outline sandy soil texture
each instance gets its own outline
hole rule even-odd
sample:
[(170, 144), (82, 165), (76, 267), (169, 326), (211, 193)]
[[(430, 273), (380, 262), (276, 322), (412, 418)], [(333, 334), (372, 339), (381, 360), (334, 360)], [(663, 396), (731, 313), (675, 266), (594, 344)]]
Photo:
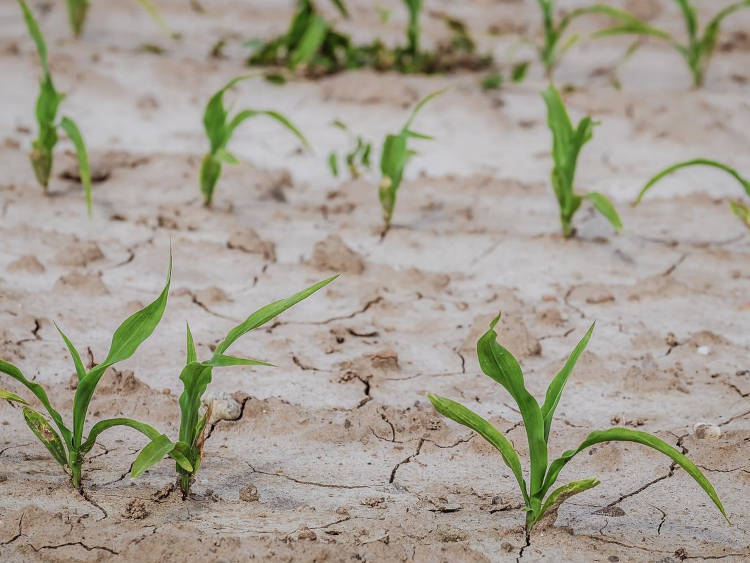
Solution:
[[(565, 98), (576, 118), (588, 113), (601, 122), (579, 161), (578, 186), (612, 196), (627, 228), (621, 236), (589, 209), (577, 215), (578, 238), (563, 241), (549, 184), (551, 142), (540, 92), (546, 83), (536, 63), (526, 81), (483, 94), (476, 74), (430, 77), (355, 72), (277, 87), (258, 79), (233, 92), (237, 107), (275, 108), (289, 115), (310, 138), (315, 151), (303, 152), (289, 133), (260, 118), (239, 130), (231, 145), (244, 164), (225, 168), (211, 211), (201, 206), (197, 171), (206, 145), (200, 121), (206, 99), (229, 78), (246, 70), (244, 40), (279, 33), (286, 28), (293, 2), (205, 0), (200, 14), (185, 0), (157, 2), (181, 41), (168, 40), (132, 0), (93, 1), (87, 29), (80, 41), (70, 38), (62, 2), (32, 2), (50, 44), (50, 63), (59, 89), (68, 93), (62, 112), (76, 118), (87, 140), (95, 173), (93, 221), (87, 219), (69, 142), (60, 144), (49, 198), (36, 185), (26, 156), (33, 136), (38, 59), (14, 2), (0, 3), (0, 355), (46, 386), (59, 409), (70, 413), (75, 373), (53, 323), (58, 323), (92, 362), (101, 361), (118, 322), (156, 296), (163, 284), (170, 242), (174, 252), (173, 285), (164, 321), (133, 358), (106, 374), (91, 406), (92, 420), (125, 414), (177, 435), (186, 320), (204, 357), (232, 325), (257, 308), (338, 271), (342, 278), (236, 345), (235, 353), (265, 358), (277, 367), (217, 370), (209, 392), (227, 405), (223, 420), (213, 420), (194, 497), (184, 502), (173, 490), (174, 464), (163, 462), (133, 482), (127, 472), (144, 439), (128, 429), (106, 432), (86, 463), (85, 499), (27, 429), (18, 409), (0, 403), (0, 558), (4, 561), (353, 561), (651, 561), (750, 560), (750, 236), (727, 207), (740, 193), (731, 179), (709, 170), (689, 170), (664, 182), (635, 210), (629, 204), (647, 177), (669, 163), (697, 156), (717, 157), (750, 174), (750, 11), (728, 20), (704, 90), (692, 90), (688, 71), (679, 56), (660, 43), (648, 42), (619, 71), (622, 90), (613, 89), (608, 71), (630, 43), (619, 39), (583, 42), (565, 56), (556, 81), (576, 86)], [(735, 526), (728, 525), (696, 484), (667, 458), (636, 444), (603, 444), (566, 467), (561, 481), (598, 476), (602, 484), (562, 505), (555, 525), (534, 532), (527, 546), (521, 495), (496, 451), (466, 429), (439, 417), (425, 397), (431, 391), (461, 401), (499, 426), (528, 460), (520, 414), (505, 391), (479, 371), (474, 345), (497, 311), (505, 313), (499, 340), (521, 360), (529, 387), (538, 397), (594, 319), (597, 328), (560, 405), (551, 438), (552, 455), (578, 444), (588, 432), (615, 424), (649, 431), (689, 453), (715, 485)], [(325, 163), (329, 149), (344, 149), (348, 140), (329, 123), (337, 117), (373, 140), (400, 127), (411, 104), (438, 87), (451, 87), (419, 116), (419, 130), (438, 138), (421, 144), (401, 190), (391, 233), (381, 242), (376, 175), (344, 182), (332, 180)], [(535, 55), (511, 36), (491, 37), (489, 28), (539, 35), (538, 7), (532, 0), (427, 0), (428, 9), (460, 16), (498, 61)], [(382, 26), (371, 2), (356, 0), (344, 28), (362, 41), (379, 36), (398, 42), (406, 16), (396, 0), (378, 2), (392, 9), (392, 19)], [(680, 34), (679, 14), (673, 2), (628, 1), (627, 5)], [(427, 13), (424, 35), (428, 43), (446, 36), (441, 22)], [(219, 38), (227, 39), (223, 59), (208, 56)], [(717, 426), (721, 435), (694, 431), (701, 421)], [(703, 17), (727, 2), (700, 2)], [(575, 29), (588, 34), (599, 23), (582, 19)], [(27, 395), (4, 377), (2, 387)]]

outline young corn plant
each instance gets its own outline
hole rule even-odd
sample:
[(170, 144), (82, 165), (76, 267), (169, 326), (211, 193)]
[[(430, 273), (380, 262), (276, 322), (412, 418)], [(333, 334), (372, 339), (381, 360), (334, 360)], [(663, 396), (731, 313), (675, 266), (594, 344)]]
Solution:
[[(152, 333), (161, 319), (166, 306), (171, 274), (171, 258), (166, 285), (157, 299), (125, 320), (117, 329), (112, 338), (109, 351), (104, 361), (87, 371), (77, 349), (59, 327), (56, 327), (71, 356), (78, 381), (73, 403), (72, 416), (72, 428), (67, 425), (58, 411), (52, 406), (47, 393), (42, 386), (28, 379), (15, 365), (0, 359), (0, 371), (22, 384), (35, 396), (47, 412), (48, 417), (31, 408), (26, 400), (8, 391), (0, 390), (0, 397), (22, 405), (24, 418), (29, 428), (70, 476), (73, 486), (82, 491), (82, 467), (85, 456), (92, 449), (101, 433), (114, 426), (127, 426), (141, 432), (151, 440), (157, 439), (162, 435), (150, 425), (127, 418), (115, 418), (97, 421), (89, 430), (86, 438), (84, 434), (89, 406), (99, 381), (108, 368), (131, 357), (137, 349)], [(179, 450), (172, 447), (163, 454), (171, 456), (180, 464), (187, 468), (191, 467)]]
[(92, 216), (91, 172), (85, 143), (78, 127), (73, 120), (64, 116), (58, 123), (57, 116), (59, 106), (66, 94), (56, 91), (49, 68), (47, 45), (35, 17), (24, 0), (18, 0), (29, 32), (36, 45), (42, 68), (42, 77), (40, 81), (40, 88), (35, 107), (35, 113), (38, 124), (38, 134), (32, 145), (30, 156), (31, 165), (38, 182), (42, 185), (44, 192), (48, 194), (48, 186), (54, 160), (53, 151), (59, 139), (58, 130), (62, 129), (73, 143), (78, 159), (80, 179), (84, 189), (88, 215)]
[[(738, 171), (723, 163), (714, 160), (702, 158), (698, 158), (678, 163), (668, 167), (658, 173), (649, 180), (641, 190), (633, 204), (633, 207), (639, 205), (643, 198), (650, 189), (663, 178), (681, 169), (694, 166), (706, 166), (715, 168), (727, 173), (737, 180), (744, 190), (747, 195), (750, 196), (750, 180), (743, 178)], [(750, 208), (744, 203), (737, 201), (730, 201), (730, 209), (742, 222), (746, 226), (750, 229)]]
[(594, 208), (608, 220), (617, 231), (622, 230), (622, 223), (612, 203), (603, 195), (597, 192), (590, 192), (581, 195), (574, 192), (574, 182), (578, 156), (583, 145), (592, 138), (594, 123), (589, 116), (582, 119), (574, 130), (567, 111), (557, 90), (551, 84), (542, 94), (548, 110), (548, 125), (553, 137), (553, 155), (554, 165), (551, 175), (552, 185), (559, 204), (562, 233), (566, 239), (576, 234), (571, 221), (585, 198), (593, 204)]
[(728, 521), (728, 517), (714, 488), (695, 464), (679, 451), (657, 437), (645, 432), (616, 427), (591, 433), (577, 448), (566, 451), (557, 459), (548, 464), (548, 450), (549, 436), (554, 413), (568, 379), (593, 332), (593, 325), (575, 348), (564, 366), (551, 382), (547, 390), (544, 403), (540, 406), (535, 397), (526, 389), (521, 368), (510, 352), (497, 343), (497, 335), (494, 328), (499, 320), (499, 315), (490, 324), (490, 328), (477, 342), (477, 351), (480, 367), (485, 374), (503, 386), (515, 401), (521, 414), (527, 437), (530, 457), (529, 485), (524, 478), (519, 457), (511, 442), (501, 432), (480, 416), (457, 402), (431, 394), (428, 398), (438, 412), (478, 433), (499, 451), (505, 464), (510, 468), (521, 490), (526, 509), (526, 529), (528, 534), (547, 513), (554, 512), (562, 502), (574, 495), (601, 484), (598, 479), (593, 478), (570, 482), (551, 491), (561, 471), (570, 460), (584, 450), (598, 443), (617, 441), (635, 442), (652, 448), (666, 455), (685, 470), (703, 489)]
[(208, 422), (211, 417), (211, 406), (201, 413), (201, 400), (212, 379), (212, 368), (222, 367), (255, 365), (270, 366), (271, 364), (255, 359), (240, 358), (225, 354), (229, 347), (243, 335), (263, 325), (294, 305), (310, 296), (333, 281), (338, 276), (334, 276), (309, 287), (290, 297), (272, 303), (254, 312), (242, 323), (233, 328), (217, 346), (211, 358), (205, 361), (198, 361), (195, 344), (189, 326), (187, 328), (187, 353), (186, 364), (180, 376), (184, 389), (179, 399), (181, 415), (180, 428), (178, 441), (173, 443), (166, 435), (159, 435), (141, 451), (132, 466), (131, 476), (136, 477), (168, 455), (176, 450), (184, 454), (187, 463), (177, 461), (178, 482), (184, 499), (188, 498), (191, 486), (201, 465)]
[[(574, 34), (563, 40), (568, 29), (574, 20), (582, 16), (592, 14), (600, 14), (612, 17), (619, 22), (618, 28), (625, 26), (633, 29), (637, 28), (642, 29), (644, 33), (657, 34), (657, 30), (638, 20), (627, 12), (602, 4), (595, 4), (573, 10), (560, 18), (556, 18), (556, 0), (537, 0), (542, 15), (543, 31), (544, 36), (543, 43), (539, 48), (539, 56), (544, 67), (547, 77), (551, 79), (558, 64), (567, 51), (581, 40), (580, 34)], [(594, 37), (607, 33), (611, 33), (616, 28), (612, 28), (603, 32), (597, 32)]]
[(229, 109), (224, 106), (224, 96), (227, 91), (239, 82), (252, 78), (258, 75), (251, 74), (237, 77), (233, 79), (211, 97), (205, 109), (203, 120), (205, 131), (209, 141), (210, 149), (203, 158), (200, 172), (200, 188), (206, 206), (211, 206), (216, 184), (221, 174), (223, 164), (239, 164), (239, 160), (227, 149), (227, 145), (238, 126), (248, 119), (260, 115), (264, 115), (274, 119), (290, 131), (302, 142), (305, 147), (309, 147), (308, 142), (300, 131), (282, 114), (273, 110), (261, 110), (247, 109), (237, 112), (230, 120)]
[[(308, 74), (318, 76), (342, 69), (360, 66), (356, 62), (360, 57), (356, 48), (352, 45), (350, 37), (335, 30), (330, 22), (321, 15), (313, 0), (299, 0), (297, 8), (286, 33), (266, 43), (249, 42), (248, 45), (260, 47), (248, 60), (249, 65), (283, 65), (292, 70), (301, 65), (306, 65)], [(349, 17), (348, 11), (342, 0), (330, 0), (337, 11), (345, 18)]]
[(745, 0), (733, 3), (720, 10), (706, 25), (701, 32), (696, 10), (692, 0), (675, 0), (678, 5), (684, 19), (687, 33), (687, 42), (682, 43), (666, 31), (650, 26), (627, 13), (623, 13), (618, 24), (612, 27), (598, 32), (597, 36), (632, 34), (643, 36), (652, 36), (667, 42), (684, 58), (690, 70), (695, 88), (703, 85), (708, 67), (716, 47), (724, 19), (738, 11), (750, 7), (750, 0)]
[[(345, 153), (343, 160), (345, 163), (350, 175), (353, 180), (360, 178), (364, 170), (370, 170), (371, 164), (372, 143), (364, 139), (361, 135), (357, 135), (355, 139), (347, 125), (341, 121), (337, 120), (331, 124), (346, 133), (352, 140), (354, 146), (349, 151)], [(334, 177), (338, 177), (340, 172), (339, 168), (339, 158), (336, 152), (330, 152), (328, 159), (329, 168)]]
[(416, 105), (406, 123), (399, 133), (387, 135), (383, 144), (380, 163), (381, 177), (378, 193), (385, 225), (381, 238), (385, 236), (390, 228), (398, 191), (403, 178), (404, 171), (409, 160), (417, 153), (408, 147), (409, 139), (433, 140), (433, 137), (419, 133), (410, 128), (418, 112), (431, 100), (444, 92), (446, 90), (438, 90), (426, 96)]
[[(90, 0), (66, 0), (67, 4), (68, 17), (71, 28), (75, 36), (78, 37), (82, 34), (90, 5)], [(168, 34), (169, 30), (156, 7), (150, 0), (136, 0), (149, 14), (152, 18), (163, 31)]]

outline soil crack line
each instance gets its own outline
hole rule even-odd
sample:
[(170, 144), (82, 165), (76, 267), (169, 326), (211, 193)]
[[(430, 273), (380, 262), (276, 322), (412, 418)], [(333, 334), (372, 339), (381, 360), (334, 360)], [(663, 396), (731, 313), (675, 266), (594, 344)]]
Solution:
[(300, 484), (328, 488), (351, 489), (366, 489), (378, 485), (343, 485), (328, 483), (324, 483), (312, 481), (306, 481), (280, 473), (267, 472), (256, 468), (248, 462), (246, 462), (247, 464), (253, 472), (263, 475), (282, 478)]
[(415, 452), (400, 462), (396, 464), (392, 470), (389, 480), (390, 485), (394, 483), (398, 469), (403, 465), (410, 463), (413, 459), (419, 455), (422, 447), (426, 440), (425, 438), (420, 438)]

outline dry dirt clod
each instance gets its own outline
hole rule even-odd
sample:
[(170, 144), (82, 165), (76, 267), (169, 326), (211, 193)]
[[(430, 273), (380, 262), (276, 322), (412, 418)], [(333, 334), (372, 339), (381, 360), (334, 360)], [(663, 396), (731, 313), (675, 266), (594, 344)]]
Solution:
[(253, 228), (248, 228), (243, 230), (233, 232), (230, 236), (227, 242), (227, 247), (231, 249), (236, 249), (251, 254), (260, 254), (267, 260), (274, 262), (276, 261), (276, 256), (275, 245), (272, 241), (268, 241), (261, 238)]
[(248, 502), (255, 502), (259, 500), (259, 496), (258, 491), (256, 486), (250, 484), (241, 488), (239, 492), (239, 497), (241, 501)]
[(223, 392), (207, 392), (201, 400), (204, 407), (207, 409), (208, 405), (212, 405), (212, 409), (210, 417), (209, 424), (213, 424), (221, 420), (234, 421), (240, 417), (242, 408), (240, 403), (233, 398), (229, 393)]
[(104, 255), (97, 243), (92, 241), (81, 241), (78, 240), (68, 245), (57, 254), (56, 261), (59, 265), (72, 268), (75, 267), (85, 267), (92, 262), (103, 259)]
[(37, 274), (45, 272), (45, 268), (41, 262), (34, 255), (24, 255), (8, 264), (7, 269), (10, 272), (23, 272)]
[(313, 531), (306, 527), (303, 527), (298, 533), (297, 540), (308, 540), (313, 541), (317, 539), (317, 534)]
[(122, 515), (124, 518), (136, 520), (140, 520), (146, 518), (149, 514), (144, 501), (140, 499), (134, 498), (129, 501)]
[(316, 243), (314, 247), (313, 254), (309, 262), (315, 269), (344, 273), (361, 274), (365, 268), (362, 256), (347, 246), (341, 238), (337, 235), (331, 235), (326, 238)]

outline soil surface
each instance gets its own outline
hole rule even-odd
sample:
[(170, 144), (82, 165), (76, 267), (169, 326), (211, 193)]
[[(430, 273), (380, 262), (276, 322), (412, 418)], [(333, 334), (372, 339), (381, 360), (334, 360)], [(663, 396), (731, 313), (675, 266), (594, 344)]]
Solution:
[[(270, 360), (276, 367), (216, 369), (209, 393), (223, 406), (211, 427), (193, 497), (185, 501), (173, 490), (174, 464), (164, 461), (133, 482), (127, 472), (144, 438), (128, 429), (105, 432), (84, 466), (86, 496), (80, 495), (9, 404), (0, 404), (0, 558), (4, 561), (232, 561), (257, 560), (346, 561), (677, 561), (683, 559), (750, 559), (750, 235), (729, 211), (728, 201), (741, 195), (732, 179), (710, 170), (692, 169), (666, 180), (635, 210), (629, 205), (646, 179), (664, 165), (696, 156), (717, 157), (750, 174), (750, 12), (729, 19), (703, 89), (695, 91), (679, 54), (650, 40), (618, 70), (621, 90), (613, 88), (611, 70), (630, 44), (626, 38), (582, 42), (565, 55), (556, 81), (574, 86), (565, 97), (576, 120), (588, 112), (601, 122), (579, 160), (578, 189), (611, 195), (627, 228), (620, 236), (586, 206), (576, 218), (578, 238), (563, 241), (549, 181), (551, 142), (540, 92), (546, 84), (537, 62), (524, 82), (483, 94), (476, 74), (429, 77), (354, 72), (277, 87), (260, 80), (246, 82), (232, 93), (238, 107), (274, 108), (285, 113), (308, 135), (315, 150), (306, 153), (278, 124), (257, 117), (238, 131), (230, 146), (244, 164), (225, 168), (211, 210), (202, 206), (196, 178), (206, 144), (200, 120), (206, 99), (228, 79), (246, 70), (244, 40), (283, 32), (293, 2), (205, 0), (202, 14), (183, 0), (158, 0), (166, 20), (183, 38), (167, 39), (134, 1), (93, 2), (82, 39), (71, 39), (62, 2), (31, 2), (49, 41), (51, 68), (59, 89), (68, 93), (60, 112), (77, 120), (89, 145), (95, 175), (93, 220), (88, 221), (69, 141), (61, 141), (48, 197), (36, 185), (26, 156), (36, 128), (33, 115), (39, 63), (14, 1), (0, 4), (0, 155), (0, 355), (46, 386), (53, 401), (67, 417), (72, 405), (74, 370), (53, 323), (59, 323), (89, 362), (103, 361), (113, 329), (128, 315), (155, 297), (163, 285), (171, 241), (175, 266), (168, 308), (159, 328), (132, 358), (104, 376), (90, 410), (90, 420), (123, 415), (147, 421), (176, 437), (185, 322), (190, 323), (201, 357), (248, 313), (338, 271), (341, 279), (236, 344), (233, 353)], [(474, 344), (498, 310), (504, 313), (499, 340), (520, 359), (529, 388), (539, 397), (593, 320), (597, 328), (568, 385), (551, 432), (551, 456), (578, 444), (592, 430), (622, 425), (654, 433), (688, 453), (715, 485), (734, 525), (730, 527), (690, 477), (655, 451), (628, 442), (596, 446), (565, 468), (560, 482), (598, 476), (601, 485), (564, 503), (554, 524), (534, 531), (527, 545), (521, 495), (497, 452), (470, 431), (438, 416), (425, 397), (429, 391), (458, 400), (490, 419), (513, 440), (525, 465), (529, 459), (520, 415), (507, 392), (479, 371)], [(375, 173), (352, 182), (331, 179), (326, 154), (349, 146), (333, 119), (374, 140), (401, 127), (410, 106), (427, 93), (446, 85), (450, 90), (426, 107), (415, 125), (437, 140), (420, 143), (400, 194), (392, 230), (382, 242)], [(513, 32), (540, 38), (538, 7), (530, 0), (429, 1), (428, 12), (446, 11), (465, 19), (481, 46), (503, 62), (536, 55)], [(393, 11), (388, 24), (381, 24), (371, 2), (357, 0), (342, 27), (363, 42), (379, 35), (392, 44), (400, 41), (405, 15), (397, 0), (379, 2)], [(679, 13), (672, 2), (626, 2), (629, 7), (682, 35)], [(425, 15), (427, 46), (447, 36), (434, 13)], [(591, 18), (575, 25), (585, 36), (601, 23)], [(221, 59), (208, 55), (217, 40), (227, 39)], [(703, 20), (722, 4), (700, 2)], [(27, 391), (5, 377), (2, 386), (28, 397)]]

